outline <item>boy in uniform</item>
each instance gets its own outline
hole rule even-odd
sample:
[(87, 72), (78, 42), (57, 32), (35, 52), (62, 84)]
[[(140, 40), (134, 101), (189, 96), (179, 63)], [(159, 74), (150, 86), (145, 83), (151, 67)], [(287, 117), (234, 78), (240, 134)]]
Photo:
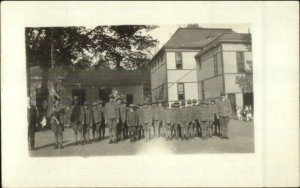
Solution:
[(153, 108), (153, 116), (154, 126), (154, 130), (155, 136), (156, 138), (160, 136), (160, 125), (162, 121), (163, 117), (163, 113), (164, 109), (163, 109), (161, 101), (160, 100), (157, 107), (156, 104)]
[(201, 133), (202, 139), (206, 140), (207, 138), (207, 127), (209, 118), (206, 106), (204, 101), (203, 100), (200, 104), (200, 107), (198, 113), (198, 119), (201, 123), (200, 122)]
[(189, 117), (188, 113), (189, 113), (188, 109), (185, 105), (185, 101), (183, 101), (182, 100), (181, 105), (179, 112), (180, 119), (179, 123), (180, 121), (181, 135), (181, 140), (188, 140), (188, 134), (187, 136), (188, 131), (189, 121)]
[(114, 98), (113, 94), (110, 94), (109, 96), (110, 100), (105, 106), (105, 110), (104, 115), (105, 113), (105, 124), (107, 124), (109, 129), (109, 135), (110, 139), (109, 144), (113, 143), (117, 143), (116, 132), (117, 134), (117, 125), (119, 122), (119, 111), (115, 102), (114, 103)]
[(176, 139), (180, 138), (179, 137), (180, 129), (180, 109), (181, 111), (180, 106), (180, 102), (178, 101), (177, 100), (174, 104), (174, 109), (171, 111), (173, 111), (172, 113), (173, 127), (173, 131)]
[(192, 132), (190, 133), (192, 136), (194, 138), (198, 136), (198, 122), (197, 118), (198, 120), (197, 111), (198, 111), (197, 100), (195, 99), (193, 99), (192, 104), (193, 102), (192, 107), (192, 116), (194, 120), (194, 124), (193, 122), (192, 126), (190, 130)]
[(134, 109), (134, 105), (132, 104), (129, 105), (129, 110), (126, 114), (126, 118), (128, 127), (128, 130), (131, 143), (132, 142), (136, 141), (136, 133), (137, 129), (138, 119), (137, 111), (135, 110)]
[(100, 128), (102, 120), (102, 118), (101, 111), (98, 109), (97, 102), (94, 102), (93, 105), (92, 111), (93, 125), (92, 130), (93, 140), (95, 143), (96, 139), (98, 142), (100, 139)]
[(145, 101), (144, 106), (141, 112), (141, 120), (143, 127), (144, 132), (145, 130), (145, 135), (146, 141), (149, 141), (150, 140), (151, 130), (152, 123), (153, 117), (153, 112), (151, 108), (151, 106), (147, 106), (150, 104), (147, 102), (146, 103)]
[(93, 123), (92, 114), (87, 102), (84, 102), (84, 109), (83, 109), (81, 117), (82, 117), (82, 122), (81, 122), (83, 126), (83, 134), (84, 142), (86, 143), (90, 143), (90, 130), (92, 127)]
[(97, 108), (100, 114), (101, 114), (101, 118), (99, 132), (99, 136), (100, 140), (103, 139), (104, 139), (105, 135), (105, 126), (106, 128), (105, 121), (105, 117), (104, 113), (105, 111), (105, 107), (103, 106), (103, 102), (104, 101), (100, 100), (99, 99)]
[(208, 115), (207, 130), (207, 135), (208, 137), (212, 137), (213, 133), (213, 125), (214, 117), (213, 106), (212, 108), (211, 103), (209, 99), (207, 102), (206, 100), (206, 107)]
[(53, 108), (50, 115), (50, 120), (51, 128), (54, 134), (55, 140), (55, 145), (54, 149), (57, 149), (58, 147), (61, 149), (63, 148), (63, 144), (62, 146), (63, 140), (63, 126), (61, 118), (63, 111), (59, 104), (59, 101), (55, 101), (53, 107)]
[[(166, 141), (170, 140), (172, 139), (172, 135), (171, 134), (173, 125), (172, 114), (172, 110), (173, 109), (169, 108), (169, 104), (167, 103), (166, 102), (166, 107), (163, 112), (163, 116), (162, 123), (165, 129), (165, 133)], [(174, 108), (174, 104), (172, 103), (171, 107)]]
[(74, 98), (74, 104), (70, 109), (70, 123), (72, 128), (73, 128), (75, 139), (75, 145), (79, 144), (78, 143), (78, 132), (80, 135), (79, 142), (83, 142), (83, 126), (81, 123), (82, 116), (81, 118), (82, 110), (82, 106), (80, 106), (78, 97), (76, 95)]

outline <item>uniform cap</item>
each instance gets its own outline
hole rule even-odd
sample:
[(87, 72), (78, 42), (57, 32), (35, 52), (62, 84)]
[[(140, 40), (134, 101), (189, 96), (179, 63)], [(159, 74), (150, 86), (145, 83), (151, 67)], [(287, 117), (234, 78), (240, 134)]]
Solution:
[(95, 102), (94, 101), (93, 106), (96, 106), (97, 104), (97, 102)]
[(169, 102), (165, 103), (164, 107), (165, 105), (165, 107), (169, 107), (169, 103), (167, 103)]
[(220, 96), (225, 96), (225, 92), (223, 90), (220, 94)]
[(136, 106), (134, 104), (130, 104), (129, 106), (130, 108), (134, 108)]
[(84, 103), (84, 106), (87, 106), (88, 104), (88, 102), (86, 100)]
[(192, 100), (193, 103), (197, 103), (197, 100), (195, 99)]
[(187, 104), (191, 104), (192, 102), (189, 98), (187, 101)]

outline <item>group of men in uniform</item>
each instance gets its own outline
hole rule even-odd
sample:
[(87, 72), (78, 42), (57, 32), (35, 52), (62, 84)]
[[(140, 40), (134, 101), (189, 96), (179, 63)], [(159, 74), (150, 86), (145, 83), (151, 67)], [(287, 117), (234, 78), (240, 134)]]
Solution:
[[(231, 106), (229, 100), (225, 98), (225, 93), (221, 92), (219, 101), (207, 100), (197, 103), (197, 100), (177, 101), (173, 102), (170, 106), (168, 102), (163, 106), (161, 101), (151, 105), (148, 101), (138, 105), (130, 104), (127, 108), (126, 101), (122, 98), (116, 98), (110, 93), (109, 100), (104, 106), (102, 101), (94, 102), (91, 107), (86, 101), (81, 107), (78, 97), (74, 97), (74, 103), (70, 110), (70, 124), (74, 131), (75, 145), (80, 144), (85, 144), (99, 141), (105, 139), (105, 126), (109, 131), (109, 143), (111, 144), (129, 138), (131, 142), (144, 138), (148, 142), (152, 137), (152, 129), (155, 137), (165, 137), (166, 140), (178, 139), (185, 140), (193, 139), (199, 136), (205, 140), (214, 135), (219, 135), (221, 139), (228, 139), (227, 133), (229, 120), (232, 115)], [(63, 148), (63, 131), (64, 127), (63, 116), (66, 114), (59, 100), (57, 100), (48, 114), (51, 127), (54, 133), (55, 143), (55, 148)], [(90, 138), (90, 132), (92, 132), (92, 138)]]

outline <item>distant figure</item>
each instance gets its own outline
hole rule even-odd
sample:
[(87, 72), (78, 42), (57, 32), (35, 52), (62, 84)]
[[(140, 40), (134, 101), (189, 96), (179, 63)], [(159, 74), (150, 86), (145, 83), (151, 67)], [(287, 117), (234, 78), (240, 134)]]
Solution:
[(242, 107), (237, 106), (236, 113), (239, 121), (240, 119), (242, 121), (243, 120), (242, 111)]
[(246, 117), (246, 122), (248, 122), (252, 120), (252, 114), (251, 110), (249, 106), (245, 106), (244, 113)]

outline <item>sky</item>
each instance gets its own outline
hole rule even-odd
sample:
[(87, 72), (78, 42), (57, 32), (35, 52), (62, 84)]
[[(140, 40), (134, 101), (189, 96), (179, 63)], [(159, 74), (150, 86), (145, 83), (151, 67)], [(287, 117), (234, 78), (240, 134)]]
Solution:
[[(183, 24), (179, 25), (159, 25), (159, 28), (158, 28), (154, 30), (149, 33), (151, 35), (155, 38), (158, 39), (159, 43), (157, 47), (154, 51), (157, 52), (170, 38), (176, 31), (179, 27), (186, 27), (187, 24)], [(250, 26), (247, 24), (204, 24), (198, 23), (199, 27), (208, 28), (230, 28), (234, 31), (240, 33), (248, 33), (249, 29), (251, 33)]]

